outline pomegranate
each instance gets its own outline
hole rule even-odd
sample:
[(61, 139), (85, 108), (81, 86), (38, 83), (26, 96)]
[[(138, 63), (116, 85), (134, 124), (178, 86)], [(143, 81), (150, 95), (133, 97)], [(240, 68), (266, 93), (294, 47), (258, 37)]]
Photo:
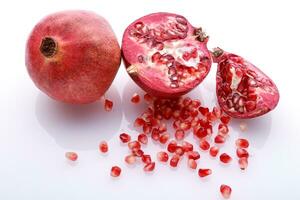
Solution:
[(254, 65), (238, 55), (226, 52), (219, 48), (216, 48), (212, 54), (214, 62), (218, 62), (217, 79), (217, 87), (216, 89), (218, 101), (221, 108), (230, 116), (236, 118), (252, 118), (260, 116), (274, 109), (278, 103), (279, 99), (279, 92), (274, 82), (270, 78)]
[(68, 103), (80, 104), (89, 103), (98, 100), (106, 91), (110, 86), (119, 68), (121, 57), (119, 44), (108, 22), (102, 17), (88, 11), (64, 11), (49, 15), (41, 21), (35, 26), (28, 39), (26, 49), (26, 64), (30, 77), (38, 88), (54, 99)]
[(150, 94), (154, 96), (166, 98), (175, 97), (185, 94), (202, 82), (209, 72), (212, 63), (210, 54), (206, 46), (208, 38), (201, 28), (195, 28), (188, 22), (186, 18), (180, 15), (169, 13), (153, 13), (138, 19), (128, 26), (124, 33), (122, 43), (122, 52), (127, 71), (134, 81), (143, 89)]

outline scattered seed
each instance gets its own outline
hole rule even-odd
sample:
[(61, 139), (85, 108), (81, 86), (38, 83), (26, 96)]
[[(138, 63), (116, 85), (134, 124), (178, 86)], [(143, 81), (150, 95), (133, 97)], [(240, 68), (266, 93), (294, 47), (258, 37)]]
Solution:
[(248, 148), (249, 147), (249, 143), (247, 139), (246, 139), (241, 138), (237, 139), (235, 143), (238, 148)]
[(188, 162), (188, 167), (192, 169), (196, 169), (197, 167), (197, 162), (193, 159), (189, 159)]
[(105, 99), (104, 107), (107, 112), (108, 110), (108, 112), (112, 110), (113, 106), (113, 102), (108, 99)]
[(136, 93), (134, 93), (131, 99), (131, 102), (135, 104), (139, 103), (140, 101), (140, 96)]
[(99, 145), (99, 148), (100, 152), (104, 153), (108, 152), (108, 145), (106, 141), (101, 141)]
[(119, 137), (122, 143), (126, 143), (130, 141), (131, 140), (131, 136), (125, 133), (122, 133), (122, 135), (121, 133)]
[(168, 154), (165, 152), (162, 151), (157, 153), (157, 157), (158, 161), (163, 162), (167, 162), (169, 158)]
[(198, 175), (201, 177), (205, 177), (211, 174), (212, 172), (212, 170), (210, 169), (199, 169), (198, 171)]
[(66, 151), (65, 156), (68, 160), (75, 161), (78, 159), (78, 154), (74, 152), (67, 152)]
[(223, 184), (220, 186), (220, 191), (224, 199), (225, 198), (226, 199), (230, 198), (232, 190), (230, 186)]
[(231, 162), (232, 159), (231, 156), (227, 155), (229, 154), (223, 153), (220, 155), (220, 161), (224, 163), (228, 163)]
[(111, 169), (111, 173), (110, 173), (112, 177), (116, 177), (120, 176), (121, 172), (121, 168), (117, 166), (113, 166)]

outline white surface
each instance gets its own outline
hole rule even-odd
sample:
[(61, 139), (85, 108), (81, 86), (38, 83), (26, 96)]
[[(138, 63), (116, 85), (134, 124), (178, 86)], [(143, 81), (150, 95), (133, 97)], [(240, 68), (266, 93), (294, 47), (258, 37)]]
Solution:
[[(1, 95), (0, 104), (1, 118), (0, 139), (0, 200), (44, 200), (121, 199), (201, 199), (205, 200), (220, 199), (219, 184), (226, 183), (233, 187), (232, 199), (246, 200), (283, 199), (295, 200), (300, 198), (299, 181), (300, 175), (299, 146), (300, 142), (299, 121), (299, 37), (300, 33), (299, 24), (300, 15), (297, 1), (246, 1), (165, 1), (159, 0), (117, 1), (113, 0), (101, 1), (78, 0), (66, 1), (57, 0), (31, 1), (9, 1), (0, 2), (0, 54), (1, 60), (0, 89)], [(115, 80), (107, 95), (113, 100), (115, 105), (111, 113), (104, 112), (100, 102), (85, 106), (70, 106), (54, 102), (37, 90), (27, 74), (24, 64), (24, 53), (25, 41), (34, 24), (47, 14), (60, 10), (81, 8), (95, 11), (109, 20), (120, 42), (124, 28), (134, 20), (151, 12), (166, 11), (183, 14), (196, 26), (202, 25), (210, 36), (209, 47), (219, 46), (229, 51), (237, 53), (252, 61), (273, 78), (282, 94), (278, 107), (269, 114), (257, 119), (247, 121), (250, 130), (242, 134), (238, 128), (239, 121), (235, 121), (230, 128), (232, 136), (224, 149), (230, 153), (234, 153), (233, 140), (239, 136), (249, 138), (251, 145), (251, 155), (249, 167), (245, 172), (240, 172), (235, 162), (228, 166), (223, 166), (203, 153), (199, 165), (203, 167), (212, 167), (214, 171), (212, 176), (204, 180), (199, 179), (196, 173), (188, 170), (184, 161), (176, 171), (158, 163), (154, 174), (148, 175), (143, 172), (141, 164), (131, 169), (124, 165), (123, 158), (127, 151), (126, 147), (120, 146), (118, 136), (121, 130), (136, 134), (131, 125), (135, 117), (145, 105), (134, 106), (129, 103), (130, 96), (136, 91), (140, 92), (127, 75), (122, 64)], [(200, 98), (204, 104), (211, 107), (216, 102), (214, 88), (215, 64), (208, 77), (191, 95)], [(98, 142), (104, 139), (109, 142), (110, 151), (108, 156), (101, 156), (97, 150)], [(115, 164), (120, 165), (123, 170), (122, 175), (117, 181), (109, 177), (110, 167)], [(73, 165), (67, 162), (64, 157), (65, 151), (75, 151), (79, 153), (79, 161)], [(146, 152), (154, 152), (160, 148), (154, 145), (148, 145)]]

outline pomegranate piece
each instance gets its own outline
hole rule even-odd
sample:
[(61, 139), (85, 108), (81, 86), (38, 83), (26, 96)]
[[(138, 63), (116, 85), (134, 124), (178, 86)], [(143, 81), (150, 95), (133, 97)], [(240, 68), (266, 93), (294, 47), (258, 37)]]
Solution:
[(156, 128), (155, 128), (152, 130), (151, 137), (154, 141), (158, 141), (160, 138), (160, 134), (158, 129)]
[(125, 133), (122, 133), (122, 135), (121, 133), (119, 137), (122, 143), (126, 143), (130, 141), (131, 140), (131, 136)]
[(224, 163), (228, 163), (231, 162), (232, 159), (231, 156), (227, 155), (229, 154), (223, 153), (220, 155), (220, 161)]
[(153, 162), (146, 164), (144, 167), (144, 171), (146, 172), (150, 172), (154, 170), (155, 166), (155, 162)]
[(109, 112), (110, 111), (112, 110), (113, 106), (113, 102), (111, 100), (107, 99), (105, 99), (104, 106), (105, 111)]
[(99, 148), (100, 152), (104, 153), (108, 152), (108, 145), (106, 141), (102, 141), (101, 143), (100, 141)]
[(189, 159), (188, 162), (188, 167), (192, 169), (196, 169), (197, 167), (197, 162), (193, 159)]
[(176, 168), (180, 159), (180, 156), (176, 154), (172, 156), (170, 160), (170, 166), (175, 168), (175, 166)]
[(240, 138), (236, 140), (235, 143), (238, 148), (248, 148), (249, 147), (249, 143), (247, 139), (241, 138)]
[(117, 177), (120, 176), (121, 172), (121, 168), (117, 166), (113, 166), (111, 169), (111, 173), (109, 174), (113, 177)]
[(145, 125), (145, 121), (141, 118), (136, 118), (135, 123), (134, 121), (134, 126), (137, 127), (143, 127)]
[(138, 137), (138, 141), (143, 144), (147, 144), (148, 143), (148, 139), (147, 135), (142, 133), (143, 134), (139, 134)]
[(157, 153), (157, 157), (158, 161), (163, 162), (167, 162), (169, 158), (168, 154), (165, 152), (162, 151)]
[(210, 147), (210, 145), (208, 141), (206, 140), (201, 140), (199, 146), (202, 150), (207, 151)]
[(141, 159), (142, 157), (142, 162), (146, 164), (152, 163), (151, 162), (152, 160), (150, 155), (147, 155), (146, 154), (142, 155)]
[(239, 158), (238, 163), (241, 170), (245, 170), (248, 166), (248, 158), (246, 157), (241, 157), (243, 158)]
[(230, 186), (223, 184), (220, 186), (220, 192), (223, 197), (223, 198), (227, 199), (230, 198), (232, 190)]
[(188, 92), (202, 82), (209, 72), (211, 65), (211, 57), (206, 45), (208, 41), (208, 37), (204, 33), (201, 28), (195, 28), (182, 16), (170, 13), (153, 13), (138, 19), (128, 26), (124, 33), (122, 43), (122, 50), (123, 56), (128, 73), (137, 84), (148, 93), (154, 96), (166, 98), (180, 96)]
[(126, 163), (131, 165), (135, 163), (136, 161), (136, 156), (134, 155), (130, 155), (126, 156), (124, 160), (125, 160)]
[(198, 175), (201, 177), (205, 177), (211, 174), (212, 172), (212, 170), (210, 169), (199, 169), (198, 171)]
[(212, 54), (214, 62), (218, 62), (217, 79), (217, 89), (216, 87), (218, 101), (220, 106), (225, 113), (230, 116), (236, 118), (254, 118), (265, 114), (274, 109), (278, 103), (279, 99), (279, 92), (274, 82), (258, 68), (243, 58), (237, 55), (226, 52), (219, 48), (216, 48)]
[(239, 158), (243, 158), (244, 157), (248, 158), (249, 156), (249, 154), (247, 150), (242, 148), (237, 148), (236, 153)]
[(219, 152), (219, 148), (217, 146), (213, 146), (212, 148), (211, 146), (209, 153), (212, 157), (216, 157)]
[(66, 152), (65, 155), (66, 158), (71, 161), (76, 161), (78, 158), (78, 154), (74, 152)]
[(131, 99), (131, 102), (135, 104), (139, 103), (140, 101), (140, 96), (136, 93), (134, 93)]
[(107, 90), (110, 86), (119, 68), (121, 59), (121, 51), (117, 40), (108, 22), (102, 17), (87, 11), (62, 11), (47, 16), (36, 25), (29, 36), (26, 47), (26, 53), (25, 60), (28, 72), (36, 86), (50, 97), (56, 100), (68, 103), (79, 104), (91, 103), (99, 99)]

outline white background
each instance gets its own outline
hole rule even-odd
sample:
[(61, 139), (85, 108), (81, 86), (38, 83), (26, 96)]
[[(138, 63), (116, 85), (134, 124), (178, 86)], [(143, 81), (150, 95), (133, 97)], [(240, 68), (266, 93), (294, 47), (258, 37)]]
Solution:
[[(10, 0), (0, 2), (0, 95), (0, 200), (24, 200), (109, 199), (201, 199), (205, 200), (220, 199), (219, 186), (223, 182), (233, 187), (232, 199), (241, 200), (287, 199), (292, 200), (300, 199), (299, 181), (300, 175), (299, 146), (300, 142), (299, 121), (299, 44), (300, 30), (299, 26), (300, 12), (296, 1), (232, 1), (144, 0), (133, 1), (97, 0), (53, 0), (35, 1), (31, 0), (19, 1)], [(144, 174), (141, 164), (130, 168), (123, 163), (123, 158), (127, 153), (127, 149), (119, 144), (118, 136), (121, 131), (126, 131), (134, 135), (138, 134), (132, 127), (132, 121), (143, 109), (145, 105), (134, 106), (129, 103), (131, 95), (136, 91), (143, 94), (128, 77), (122, 64), (115, 80), (107, 95), (116, 104), (111, 113), (104, 112), (100, 102), (84, 106), (70, 106), (53, 101), (36, 89), (26, 72), (24, 64), (24, 49), (27, 36), (35, 24), (48, 13), (66, 9), (83, 9), (92, 10), (107, 18), (111, 24), (120, 42), (124, 30), (132, 21), (144, 15), (154, 12), (163, 11), (174, 12), (186, 16), (194, 26), (204, 26), (210, 37), (209, 48), (218, 46), (243, 56), (254, 63), (273, 78), (280, 91), (281, 97), (278, 107), (272, 112), (263, 117), (247, 121), (249, 130), (244, 134), (238, 128), (240, 121), (235, 120), (230, 127), (231, 136), (224, 150), (234, 154), (234, 138), (245, 137), (251, 141), (249, 167), (244, 173), (239, 170), (235, 161), (228, 166), (223, 166), (216, 160), (211, 159), (203, 152), (199, 164), (203, 167), (210, 167), (214, 170), (212, 175), (206, 179), (200, 179), (195, 171), (187, 169), (185, 159), (176, 171), (158, 162), (154, 174)], [(204, 82), (189, 95), (201, 99), (204, 105), (211, 107), (216, 103), (214, 88), (216, 66), (213, 65), (211, 72)], [(110, 152), (106, 157), (97, 152), (98, 142), (104, 139), (109, 142)], [(67, 163), (63, 155), (67, 151), (75, 151), (79, 153), (79, 161), (75, 164)], [(122, 176), (116, 181), (109, 176), (110, 167), (116, 164), (123, 168)], [(154, 153), (159, 150), (159, 146), (150, 144), (145, 151)]]

